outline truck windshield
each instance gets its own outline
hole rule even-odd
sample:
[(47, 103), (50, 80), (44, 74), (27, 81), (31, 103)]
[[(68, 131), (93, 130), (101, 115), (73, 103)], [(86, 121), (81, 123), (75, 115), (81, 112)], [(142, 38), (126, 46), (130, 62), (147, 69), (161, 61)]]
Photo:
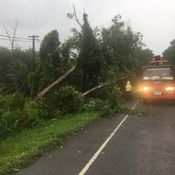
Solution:
[(171, 68), (146, 68), (143, 72), (143, 80), (173, 80), (172, 72)]

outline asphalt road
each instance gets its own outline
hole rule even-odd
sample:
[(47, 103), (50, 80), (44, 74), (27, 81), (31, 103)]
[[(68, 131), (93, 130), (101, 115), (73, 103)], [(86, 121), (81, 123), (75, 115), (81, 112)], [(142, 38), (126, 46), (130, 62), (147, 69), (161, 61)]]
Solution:
[[(175, 104), (169, 103), (160, 103), (142, 104), (141, 102), (137, 104), (136, 109), (140, 110), (144, 110), (152, 114), (148, 117), (142, 117), (119, 115), (110, 118), (99, 120), (95, 122), (84, 130), (68, 139), (63, 147), (64, 148), (58, 148), (44, 155), (28, 167), (17, 173), (17, 175), (81, 175), (85, 174), (90, 175), (175, 175)], [(114, 131), (113, 135), (109, 135)]]

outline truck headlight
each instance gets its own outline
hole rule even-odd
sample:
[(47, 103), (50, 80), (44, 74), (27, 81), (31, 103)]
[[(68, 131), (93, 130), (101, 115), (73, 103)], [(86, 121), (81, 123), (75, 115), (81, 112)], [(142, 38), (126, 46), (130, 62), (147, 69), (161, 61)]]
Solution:
[(150, 89), (150, 87), (144, 86), (143, 89), (144, 92), (148, 92)]
[(174, 89), (174, 87), (170, 86), (168, 87), (166, 87), (165, 90), (168, 91), (173, 91)]

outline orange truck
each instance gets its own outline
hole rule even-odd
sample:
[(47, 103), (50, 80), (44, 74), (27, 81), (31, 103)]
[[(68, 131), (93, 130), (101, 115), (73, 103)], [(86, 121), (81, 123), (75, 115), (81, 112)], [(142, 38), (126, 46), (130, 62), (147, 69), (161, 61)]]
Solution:
[(141, 84), (139, 88), (139, 92), (141, 97), (144, 101), (165, 99), (170, 100), (175, 100), (175, 80), (174, 67), (168, 63), (168, 61), (164, 59), (159, 56), (154, 56), (151, 60), (149, 64), (143, 67)]

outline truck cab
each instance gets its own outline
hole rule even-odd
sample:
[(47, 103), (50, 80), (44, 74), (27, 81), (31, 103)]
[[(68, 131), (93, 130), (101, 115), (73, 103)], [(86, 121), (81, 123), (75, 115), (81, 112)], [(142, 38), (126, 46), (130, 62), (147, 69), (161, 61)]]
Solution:
[(143, 67), (142, 73), (142, 77), (141, 84), (139, 90), (140, 95), (142, 99), (146, 101), (147, 100), (161, 99), (164, 100), (164, 99), (175, 100), (175, 81), (174, 68), (172, 65), (168, 64), (168, 61), (167, 60), (160, 57), (153, 57), (149, 63), (149, 64)]

